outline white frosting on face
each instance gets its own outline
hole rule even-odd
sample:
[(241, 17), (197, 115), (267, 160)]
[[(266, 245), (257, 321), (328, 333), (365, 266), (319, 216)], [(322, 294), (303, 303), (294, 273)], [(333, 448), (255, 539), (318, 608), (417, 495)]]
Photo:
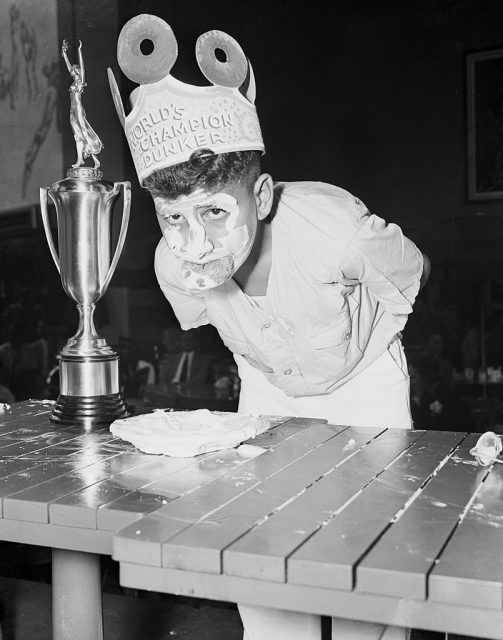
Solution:
[[(230, 279), (247, 258), (251, 250), (256, 233), (256, 217), (251, 220), (245, 215), (240, 217), (240, 207), (236, 197), (224, 192), (212, 193), (200, 189), (187, 196), (182, 196), (173, 202), (157, 196), (154, 201), (165, 240), (173, 254), (183, 262), (181, 273), (185, 286), (191, 289), (206, 289), (213, 288)], [(194, 271), (187, 267), (187, 263), (194, 265), (210, 265), (204, 274), (199, 270)], [(227, 258), (225, 270), (221, 268), (217, 261)], [(229, 272), (229, 258), (232, 258), (232, 267)]]
[(203, 265), (191, 262), (183, 261), (182, 266), (182, 277), (184, 278), (185, 286), (190, 289), (197, 289), (202, 290), (216, 287), (230, 279), (235, 271), (234, 266), (234, 261), (231, 255), (206, 263)]

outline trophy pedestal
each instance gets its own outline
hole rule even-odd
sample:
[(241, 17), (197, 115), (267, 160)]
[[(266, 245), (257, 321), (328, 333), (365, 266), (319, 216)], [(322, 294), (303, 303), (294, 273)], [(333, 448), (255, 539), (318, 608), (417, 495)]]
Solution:
[(127, 417), (128, 413), (125, 401), (120, 391), (118, 363), (119, 359), (116, 354), (95, 356), (75, 356), (62, 353), (60, 357), (60, 392), (51, 416), (51, 421), (56, 424), (72, 426), (82, 426), (88, 431), (101, 427), (105, 427), (117, 419)]

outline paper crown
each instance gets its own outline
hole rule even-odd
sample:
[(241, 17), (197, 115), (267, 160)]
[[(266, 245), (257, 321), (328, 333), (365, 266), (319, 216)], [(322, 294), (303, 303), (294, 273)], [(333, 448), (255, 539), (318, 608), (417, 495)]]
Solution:
[[(109, 82), (118, 115), (125, 132), (140, 182), (154, 171), (187, 161), (193, 152), (199, 149), (208, 149), (216, 153), (246, 150), (265, 150), (255, 106), (255, 83), (252, 68), (238, 43), (230, 36), (220, 31), (208, 31), (199, 37), (196, 44), (196, 58), (200, 69), (213, 86), (195, 86), (183, 83), (169, 74), (177, 58), (178, 48), (173, 31), (165, 21), (153, 15), (142, 14), (128, 21), (122, 29), (118, 40), (117, 55), (120, 68), (130, 80), (140, 85), (131, 92), (130, 100), (132, 109), (126, 117), (117, 83), (112, 71), (108, 69)], [(146, 45), (150, 45), (151, 51), (143, 54)]]

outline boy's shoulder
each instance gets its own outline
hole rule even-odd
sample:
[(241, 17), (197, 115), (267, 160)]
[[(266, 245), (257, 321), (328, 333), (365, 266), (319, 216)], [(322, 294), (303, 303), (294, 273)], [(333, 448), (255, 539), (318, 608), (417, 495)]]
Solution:
[(314, 278), (324, 281), (333, 276), (333, 265), (337, 263), (346, 248), (362, 226), (369, 215), (367, 207), (348, 191), (327, 183), (319, 182), (296, 182), (288, 183), (280, 182), (275, 185), (275, 197), (276, 207), (272, 212), (272, 223), (273, 233), (283, 241), (276, 243), (276, 250), (292, 255), (305, 271), (312, 273)]
[(280, 218), (288, 216), (292, 219), (292, 212), (298, 217), (312, 220), (314, 216), (319, 220), (325, 217), (339, 224), (357, 225), (363, 217), (369, 216), (369, 212), (364, 203), (348, 191), (344, 189), (328, 183), (311, 181), (299, 181), (297, 182), (275, 182), (274, 186), (275, 202), (275, 212)]

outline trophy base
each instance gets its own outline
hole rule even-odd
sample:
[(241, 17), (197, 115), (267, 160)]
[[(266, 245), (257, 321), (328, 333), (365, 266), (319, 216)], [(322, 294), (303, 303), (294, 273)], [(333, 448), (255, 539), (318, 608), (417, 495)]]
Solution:
[(113, 352), (109, 355), (99, 356), (74, 356), (62, 352), (59, 357), (60, 363), (60, 393), (51, 416), (51, 422), (62, 425), (84, 427), (86, 431), (106, 426), (117, 419), (127, 417), (128, 413), (123, 396), (120, 391), (119, 380), (118, 355)]
[(104, 396), (93, 396), (89, 397), (81, 396), (71, 396), (59, 395), (51, 415), (51, 422), (61, 425), (68, 426), (80, 426), (88, 430), (100, 427), (106, 427), (112, 422), (117, 419), (124, 418), (128, 416), (127, 406), (121, 393)]

